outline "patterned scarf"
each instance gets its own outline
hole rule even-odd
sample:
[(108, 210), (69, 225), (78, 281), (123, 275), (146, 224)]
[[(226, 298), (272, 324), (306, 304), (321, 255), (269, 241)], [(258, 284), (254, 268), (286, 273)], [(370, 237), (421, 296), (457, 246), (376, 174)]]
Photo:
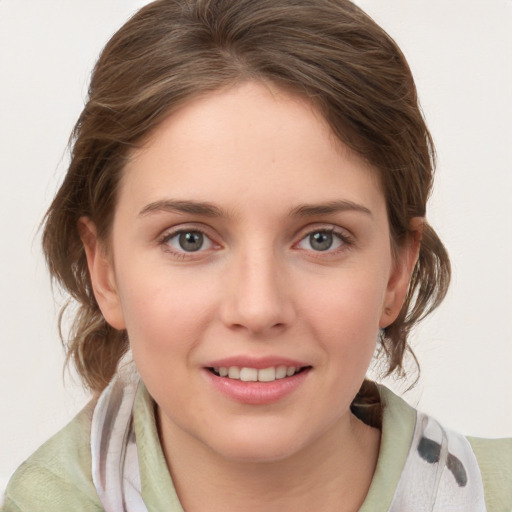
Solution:
[[(391, 505), (387, 512), (486, 512), (482, 479), (476, 458), (467, 439), (463, 436), (443, 429), (436, 420), (418, 411), (415, 429), (408, 455)], [(91, 433), (92, 471), (93, 481), (105, 512), (148, 512), (142, 497), (138, 457), (133, 422), (133, 408), (139, 380), (138, 375), (133, 372), (128, 375), (119, 376), (113, 380), (100, 396), (93, 415)]]

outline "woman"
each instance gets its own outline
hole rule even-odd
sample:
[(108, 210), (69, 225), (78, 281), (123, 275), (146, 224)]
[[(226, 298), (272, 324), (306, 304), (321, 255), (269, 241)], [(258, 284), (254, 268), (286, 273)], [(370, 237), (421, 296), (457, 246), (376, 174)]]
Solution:
[[(345, 1), (182, 1), (157, 1), (143, 9), (114, 36), (103, 52), (92, 76), (89, 100), (75, 127), (71, 167), (46, 217), (43, 243), (51, 273), (79, 303), (68, 353), (87, 386), (100, 397), (19, 469), (7, 491), (6, 510), (217, 510), (434, 510), (498, 510), (510, 500), (511, 442), (470, 440), (445, 430), (434, 420), (408, 407), (390, 392), (364, 379), (378, 341), (390, 373), (401, 370), (410, 327), (442, 301), (449, 282), (449, 262), (443, 245), (425, 219), (426, 201), (433, 182), (433, 146), (419, 109), (414, 84), (405, 59), (392, 40), (358, 8)], [(129, 349), (137, 370), (133, 373), (119, 362)]]

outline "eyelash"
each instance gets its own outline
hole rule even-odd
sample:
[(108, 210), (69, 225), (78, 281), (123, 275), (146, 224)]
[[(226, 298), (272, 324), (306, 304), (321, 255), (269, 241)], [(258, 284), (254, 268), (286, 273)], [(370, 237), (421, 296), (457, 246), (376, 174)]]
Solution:
[(165, 252), (172, 254), (176, 258), (184, 260), (189, 259), (195, 255), (193, 254), (205, 252), (204, 250), (190, 251), (182, 251), (176, 250), (170, 246), (169, 242), (173, 239), (183, 234), (190, 233), (199, 233), (203, 236), (205, 240), (209, 240), (211, 244), (220, 247), (220, 245), (215, 243), (212, 239), (212, 237), (207, 234), (206, 231), (197, 227), (191, 227), (189, 228), (181, 228), (177, 230), (165, 233), (158, 241), (158, 245), (160, 245)]
[(332, 249), (330, 247), (325, 250), (303, 249), (310, 253), (313, 257), (322, 258), (331, 256), (335, 256), (350, 249), (355, 243), (355, 239), (344, 230), (337, 229), (332, 226), (329, 227), (318, 227), (314, 229), (309, 228), (300, 238), (298, 242), (294, 244), (294, 248), (306, 240), (313, 235), (318, 234), (331, 235), (338, 239), (340, 246), (336, 248)]
[[(354, 238), (344, 230), (343, 231), (332, 226), (328, 227), (320, 227), (313, 229), (309, 229), (301, 234), (300, 239), (292, 245), (295, 248), (314, 234), (323, 234), (332, 235), (339, 240), (340, 246), (331, 251), (330, 247), (325, 250), (301, 249), (310, 253), (315, 257), (325, 257), (337, 255), (350, 249), (355, 243)], [(172, 254), (175, 258), (183, 260), (194, 258), (194, 254), (202, 254), (205, 250), (201, 248), (196, 251), (184, 251), (176, 250), (170, 246), (169, 242), (173, 239), (183, 234), (190, 233), (199, 233), (213, 246), (222, 247), (218, 244), (208, 235), (206, 231), (198, 227), (191, 227), (189, 228), (181, 228), (174, 231), (164, 233), (158, 240), (158, 244), (166, 252)]]

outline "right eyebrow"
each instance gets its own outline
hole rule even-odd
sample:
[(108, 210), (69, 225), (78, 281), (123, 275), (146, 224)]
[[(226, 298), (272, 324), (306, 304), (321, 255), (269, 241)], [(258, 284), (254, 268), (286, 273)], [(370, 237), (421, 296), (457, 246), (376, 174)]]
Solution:
[(290, 215), (301, 217), (309, 217), (317, 215), (324, 215), (347, 211), (362, 213), (371, 217), (373, 216), (371, 210), (365, 206), (348, 200), (337, 200), (324, 203), (314, 204), (302, 204), (292, 210)]
[(169, 212), (193, 214), (209, 217), (219, 217), (226, 216), (226, 213), (214, 204), (207, 202), (184, 200), (178, 200), (166, 199), (164, 200), (159, 200), (148, 204), (139, 212), (138, 217), (143, 217), (160, 212)]

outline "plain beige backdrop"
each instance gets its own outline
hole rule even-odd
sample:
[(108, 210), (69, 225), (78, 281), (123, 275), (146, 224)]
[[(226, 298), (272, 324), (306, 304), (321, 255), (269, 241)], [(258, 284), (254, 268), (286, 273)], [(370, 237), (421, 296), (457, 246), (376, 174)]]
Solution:
[[(423, 108), (438, 148), (439, 160), (436, 186), (430, 205), (429, 217), (450, 250), (454, 269), (453, 286), (442, 308), (418, 329), (412, 339), (423, 368), (417, 387), (404, 395), (408, 401), (440, 419), (447, 426), (465, 433), (494, 437), (512, 435), (512, 81), (512, 0), (357, 0), (397, 41), (409, 60), (415, 75)], [(2, 411), (0, 446), (0, 494), (14, 468), (79, 410), (88, 399), (69, 376), (63, 384), (63, 355), (56, 326), (57, 311), (39, 246), (38, 225), (66, 169), (66, 140), (86, 97), (88, 76), (102, 45), (133, 11), (147, 2), (139, 0), (0, 0), (0, 234), (1, 238), (0, 295), (1, 354), (0, 361), (0, 400)], [(404, 390), (409, 383), (389, 383), (396, 391)]]

